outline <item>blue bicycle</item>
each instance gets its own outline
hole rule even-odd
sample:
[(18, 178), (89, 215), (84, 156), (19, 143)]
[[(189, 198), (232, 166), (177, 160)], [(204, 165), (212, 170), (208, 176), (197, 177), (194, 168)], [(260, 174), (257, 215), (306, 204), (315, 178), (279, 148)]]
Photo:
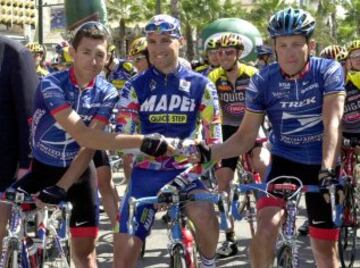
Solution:
[(170, 193), (166, 199), (156, 196), (140, 198), (138, 199), (130, 198), (129, 203), (129, 214), (128, 231), (130, 235), (134, 235), (134, 226), (136, 226), (136, 220), (134, 216), (137, 207), (147, 204), (168, 204), (169, 206), (168, 210), (170, 218), (169, 225), (169, 236), (170, 242), (168, 246), (168, 250), (170, 255), (170, 268), (194, 268), (198, 267), (197, 254), (197, 248), (194, 239), (194, 228), (191, 223), (186, 217), (184, 213), (184, 208), (187, 202), (196, 201), (205, 201), (217, 204), (220, 214), (221, 224), (221, 229), (226, 230), (229, 226), (229, 222), (227, 212), (226, 202), (227, 197), (225, 193), (220, 194), (211, 192), (188, 194), (175, 191), (168, 191)]

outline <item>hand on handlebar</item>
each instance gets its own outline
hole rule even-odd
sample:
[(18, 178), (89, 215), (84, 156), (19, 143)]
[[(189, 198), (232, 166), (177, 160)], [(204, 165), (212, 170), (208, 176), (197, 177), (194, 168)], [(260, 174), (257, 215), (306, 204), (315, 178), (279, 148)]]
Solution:
[(318, 176), (320, 184), (320, 191), (323, 195), (326, 202), (329, 203), (331, 200), (331, 196), (329, 196), (329, 192), (331, 195), (331, 191), (338, 192), (342, 190), (339, 187), (339, 183), (336, 177), (335, 171), (331, 169), (323, 169), (319, 171), (319, 175)]

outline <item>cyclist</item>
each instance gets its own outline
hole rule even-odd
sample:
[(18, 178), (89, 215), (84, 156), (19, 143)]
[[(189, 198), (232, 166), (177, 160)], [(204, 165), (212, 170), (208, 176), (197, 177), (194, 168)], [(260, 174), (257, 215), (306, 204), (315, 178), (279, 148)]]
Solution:
[[(300, 9), (288, 8), (278, 12), (269, 19), (268, 31), (273, 41), (278, 63), (270, 65), (252, 78), (246, 93), (246, 112), (238, 131), (229, 139), (220, 145), (215, 145), (209, 150), (203, 145), (199, 146), (203, 161), (210, 158), (214, 160), (238, 155), (250, 149), (256, 137), (265, 113), (269, 116), (273, 128), (269, 138), (272, 144), (271, 167), (270, 165), (267, 180), (282, 175), (299, 177), (305, 185), (310, 184), (319, 185), (323, 188), (336, 183), (334, 168), (337, 158), (337, 148), (341, 138), (340, 127), (345, 97), (343, 72), (338, 62), (309, 56), (310, 48), (309, 40), (315, 28), (315, 21), (309, 13)], [(339, 230), (332, 221), (330, 204), (326, 202), (321, 193), (306, 194), (306, 203), (310, 226), (311, 243), (317, 267), (323, 268), (334, 267), (339, 267), (336, 242), (339, 234)], [(258, 212), (257, 231), (251, 243), (251, 261), (252, 267), (270, 267), (273, 262), (275, 243), (284, 213), (282, 209), (283, 201), (279, 199), (263, 197), (257, 203)]]
[(31, 42), (27, 44), (26, 45), (26, 46), (29, 50), (32, 53), (35, 65), (35, 70), (39, 77), (43, 77), (49, 74), (49, 72), (43, 67), (43, 63), (45, 59), (45, 51), (44, 46), (36, 42)]
[(133, 62), (136, 69), (138, 73), (140, 73), (148, 69), (150, 64), (149, 59), (149, 57), (147, 47), (147, 42), (145, 37), (141, 37), (136, 39), (132, 42), (130, 46), (128, 55), (130, 60)]
[[(222, 131), (223, 139), (226, 140), (237, 131), (245, 112), (245, 88), (247, 87), (251, 77), (257, 72), (256, 68), (247, 65), (239, 62), (239, 59), (244, 49), (244, 45), (240, 36), (232, 33), (226, 33), (219, 36), (216, 47), (221, 67), (214, 69), (208, 76), (211, 81), (215, 84), (219, 98), (222, 115)], [(217, 169), (215, 173), (218, 183), (218, 190), (230, 192), (230, 184), (234, 177), (234, 173), (236, 168), (239, 156), (222, 160), (221, 167)], [(269, 152), (259, 144), (255, 145), (250, 151), (252, 166), (255, 170), (260, 172), (262, 178), (269, 161)], [(235, 240), (233, 221), (232, 222), (232, 227), (226, 231), (226, 240), (217, 252), (218, 256), (222, 258), (228, 257), (238, 253), (237, 244)]]
[[(0, 51), (2, 51), (0, 57), (0, 119), (1, 123), (0, 128), (1, 153), (0, 158), (0, 192), (2, 192), (14, 182), (15, 178), (19, 179), (27, 173), (30, 166), (30, 154), (31, 150), (29, 145), (30, 131), (28, 121), (31, 117), (32, 102), (34, 93), (39, 80), (35, 72), (34, 64), (31, 53), (21, 44), (4, 36), (0, 35)], [(7, 214), (0, 218), (0, 227), (6, 225)], [(0, 211), (10, 213), (4, 204), (0, 203)], [(0, 240), (5, 234), (5, 228), (0, 228)], [(0, 244), (0, 250), (2, 245)]]
[[(149, 58), (153, 65), (145, 72), (129, 80), (120, 94), (118, 122), (118, 130), (124, 133), (149, 133), (158, 132), (167, 136), (181, 138), (194, 138), (197, 132), (197, 124), (200, 118), (206, 134), (205, 139), (207, 143), (214, 143), (222, 141), (221, 136), (218, 100), (214, 86), (207, 78), (182, 66), (178, 59), (179, 50), (183, 40), (180, 30), (180, 21), (168, 15), (156, 15), (146, 24), (145, 29), (148, 44)], [(172, 188), (185, 191), (202, 191), (206, 189), (196, 175), (193, 182), (174, 180), (177, 175), (184, 170), (185, 166), (180, 163), (176, 163), (173, 157), (151, 158), (136, 157), (127, 193), (121, 204), (120, 215), (120, 233), (114, 233), (114, 267), (135, 267), (142, 245), (152, 226), (156, 210), (151, 205), (138, 208), (136, 212), (137, 226), (134, 237), (127, 234), (128, 200), (130, 196), (139, 197), (156, 195), (164, 185), (168, 185)], [(195, 225), (197, 242), (201, 253), (202, 267), (215, 267), (214, 261), (216, 246), (218, 239), (218, 222), (212, 206), (206, 202), (190, 203), (186, 207), (186, 211), (189, 217)]]
[(167, 148), (166, 143), (156, 138), (145, 138), (141, 136), (121, 136), (104, 132), (100, 130), (106, 125), (112, 109), (118, 99), (118, 94), (115, 88), (102, 77), (98, 75), (105, 65), (107, 57), (107, 47), (110, 37), (109, 31), (101, 24), (97, 22), (86, 22), (75, 31), (70, 52), (74, 60), (73, 66), (68, 70), (52, 74), (42, 79), (35, 96), (32, 126), (32, 140), (33, 152), (32, 171), (11, 187), (29, 193), (39, 193), (39, 199), (46, 203), (56, 203), (67, 198), (73, 204), (73, 208), (70, 222), (71, 240), (73, 259), (76, 267), (96, 267), (95, 243), (98, 230), (98, 207), (96, 199), (96, 179), (94, 175), (94, 168), (91, 161), (95, 149), (114, 149), (138, 147), (142, 146), (142, 150), (150, 154), (163, 154)]
[(116, 47), (113, 45), (111, 45), (108, 52), (110, 56), (109, 57), (108, 63), (106, 64), (104, 68), (105, 72), (105, 75), (108, 81), (112, 83), (118, 90), (122, 89), (126, 81), (136, 74), (136, 70), (131, 62), (123, 59), (118, 58), (116, 54)]
[(220, 64), (217, 52), (217, 37), (211, 37), (205, 42), (204, 47), (204, 56), (205, 64), (200, 66), (195, 69), (195, 71), (200, 73), (206, 76), (215, 68), (219, 67)]
[(347, 47), (348, 56), (349, 62), (349, 66), (350, 70), (356, 71), (360, 71), (360, 38), (359, 40), (355, 40), (349, 43)]
[(266, 45), (260, 45), (256, 47), (257, 60), (256, 67), (260, 70), (268, 65), (272, 62), (272, 57), (273, 51), (272, 53), (272, 48)]

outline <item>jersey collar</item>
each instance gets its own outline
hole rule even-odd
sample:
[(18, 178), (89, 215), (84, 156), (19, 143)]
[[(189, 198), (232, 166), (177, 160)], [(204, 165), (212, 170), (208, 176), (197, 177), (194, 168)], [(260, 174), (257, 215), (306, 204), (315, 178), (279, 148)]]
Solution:
[(74, 67), (70, 67), (69, 72), (69, 74), (70, 80), (73, 85), (81, 90), (93, 89), (92, 88), (94, 87), (96, 78), (95, 78), (88, 83), (83, 89), (81, 89), (77, 82), (75, 75)]
[(154, 66), (152, 66), (152, 70), (154, 74), (158, 77), (163, 78), (168, 78), (168, 77), (173, 75), (176, 76), (181, 72), (184, 67), (178, 62), (177, 65), (176, 70), (175, 68), (174, 72), (168, 74), (164, 74)]
[(282, 76), (287, 80), (302, 79), (304, 78), (306, 74), (310, 71), (310, 59), (305, 65), (303, 69), (296, 74), (291, 76), (287, 74), (281, 69), (280, 65), (279, 65), (281, 72)]

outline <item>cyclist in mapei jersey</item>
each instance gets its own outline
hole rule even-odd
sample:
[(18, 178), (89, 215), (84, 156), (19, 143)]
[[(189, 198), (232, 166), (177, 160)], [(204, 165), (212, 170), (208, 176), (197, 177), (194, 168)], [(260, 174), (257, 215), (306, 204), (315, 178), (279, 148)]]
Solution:
[[(345, 98), (343, 73), (341, 65), (335, 61), (313, 57), (309, 57), (311, 36), (315, 28), (315, 21), (309, 13), (300, 9), (289, 8), (276, 12), (269, 21), (268, 30), (273, 41), (277, 62), (265, 68), (253, 77), (246, 92), (246, 110), (244, 118), (237, 132), (221, 145), (213, 145), (210, 151), (205, 145), (198, 145), (202, 156), (202, 161), (209, 159), (217, 160), (239, 155), (250, 149), (256, 137), (266, 112), (273, 127), (270, 135), (272, 159), (269, 169), (267, 180), (282, 175), (299, 177), (305, 185), (310, 184), (324, 186), (332, 185), (337, 182), (334, 170), (337, 158), (337, 148), (341, 139), (340, 127)], [(331, 205), (325, 201), (322, 193), (308, 193), (306, 197), (306, 204), (310, 225), (311, 244), (317, 267), (324, 268), (339, 267), (336, 242), (339, 234), (339, 230), (332, 221), (331, 212)], [(263, 197), (257, 203), (258, 213), (257, 231), (251, 243), (251, 267), (271, 267), (273, 262), (275, 243), (284, 213), (283, 203), (280, 199)]]
[[(216, 47), (218, 54), (220, 66), (212, 71), (208, 76), (211, 81), (215, 84), (219, 98), (222, 118), (222, 128), (223, 140), (227, 139), (236, 132), (243, 118), (245, 111), (245, 90), (249, 83), (250, 79), (258, 70), (255, 68), (239, 62), (239, 59), (244, 49), (244, 45), (240, 36), (233, 33), (225, 33), (219, 36)], [(230, 193), (230, 185), (235, 173), (239, 156), (222, 160), (221, 167), (216, 170), (216, 176), (218, 183), (218, 187), (219, 191), (225, 191)], [(264, 176), (265, 170), (269, 163), (270, 157), (268, 150), (262, 147), (262, 143), (258, 144), (254, 144), (253, 148), (249, 150), (250, 154), (251, 165), (255, 171), (259, 172), (262, 178)], [(235, 237), (233, 220), (231, 226), (226, 232), (226, 240), (223, 244), (216, 252), (220, 258), (230, 257), (238, 252), (237, 245)]]
[(104, 67), (107, 57), (107, 47), (110, 35), (106, 27), (97, 22), (87, 22), (79, 27), (75, 32), (70, 53), (74, 60), (73, 66), (68, 70), (50, 75), (42, 79), (35, 95), (32, 125), (32, 137), (33, 159), (31, 172), (11, 186), (19, 191), (30, 193), (39, 193), (39, 199), (46, 203), (57, 203), (65, 199), (73, 203), (73, 208), (70, 223), (72, 254), (75, 267), (96, 267), (95, 243), (98, 230), (98, 208), (96, 192), (96, 180), (92, 160), (94, 153), (94, 149), (115, 149), (140, 147), (146, 153), (157, 155), (165, 154), (168, 144), (157, 138), (139, 136), (122, 136), (101, 131), (107, 123), (112, 109), (118, 99), (118, 94), (115, 88), (102, 77), (98, 75)]
[[(204, 129), (206, 143), (210, 144), (222, 142), (218, 99), (214, 85), (205, 77), (184, 67), (179, 63), (178, 56), (180, 47), (183, 41), (180, 31), (180, 21), (168, 15), (156, 15), (145, 26), (150, 61), (153, 65), (146, 71), (130, 80), (125, 86), (120, 94), (118, 122), (118, 130), (124, 133), (137, 133), (148, 134), (157, 132), (165, 136), (183, 139), (196, 137), (198, 123), (201, 122)], [(166, 185), (174, 189), (186, 191), (205, 191), (197, 173), (186, 181), (181, 182), (173, 179), (187, 167), (186, 163), (179, 163), (172, 157), (151, 158), (138, 156), (135, 160), (127, 193), (121, 204), (120, 213), (120, 233), (114, 233), (114, 266), (126, 268), (135, 267), (144, 239), (149, 235), (156, 211), (152, 205), (139, 207), (136, 212), (137, 226), (133, 237), (127, 233), (128, 211), (128, 200), (131, 195), (137, 198), (156, 195)], [(202, 267), (215, 268), (215, 252), (219, 234), (218, 222), (212, 205), (206, 202), (197, 202), (186, 205), (186, 213), (195, 225), (197, 242), (200, 248)]]

